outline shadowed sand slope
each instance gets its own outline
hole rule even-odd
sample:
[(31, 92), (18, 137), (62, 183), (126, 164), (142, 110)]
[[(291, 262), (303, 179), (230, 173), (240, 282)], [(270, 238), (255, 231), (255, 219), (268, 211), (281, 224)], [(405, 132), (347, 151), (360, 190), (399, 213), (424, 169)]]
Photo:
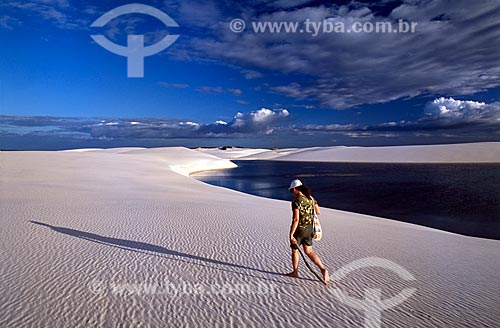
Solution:
[(376, 266), (351, 271), (333, 285), (324, 287), (301, 263), (300, 269), (301, 279), (292, 279), (282, 275), (290, 270), (287, 236), (290, 222), (290, 203), (257, 197), (201, 183), (186, 176), (191, 171), (231, 167), (232, 163), (207, 154), (183, 148), (122, 149), (55, 152), (0, 152), (1, 177), (0, 184), (1, 209), (0, 252), (0, 327), (242, 327), (302, 327), (311, 325), (325, 327), (363, 327), (366, 313), (342, 302), (341, 294), (363, 299), (368, 288), (382, 289), (382, 300), (394, 296), (409, 288), (416, 288), (416, 293), (406, 301), (382, 314), (383, 327), (495, 327), (500, 319), (500, 242), (465, 237), (404, 223), (328, 209), (322, 210), (323, 240), (314, 244), (333, 276), (355, 260), (381, 258), (397, 263), (413, 276), (415, 280), (405, 280), (392, 271)]

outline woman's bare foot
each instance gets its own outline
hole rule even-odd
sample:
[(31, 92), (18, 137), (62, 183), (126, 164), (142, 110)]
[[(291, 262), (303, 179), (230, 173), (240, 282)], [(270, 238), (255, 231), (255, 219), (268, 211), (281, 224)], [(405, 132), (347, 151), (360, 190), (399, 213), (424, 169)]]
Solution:
[(321, 269), (321, 272), (323, 276), (323, 280), (325, 284), (329, 283), (330, 279), (330, 277), (328, 271), (325, 269)]
[(285, 275), (287, 276), (295, 278), (298, 278), (299, 277), (298, 272), (297, 272), (293, 271), (295, 272), (291, 272)]

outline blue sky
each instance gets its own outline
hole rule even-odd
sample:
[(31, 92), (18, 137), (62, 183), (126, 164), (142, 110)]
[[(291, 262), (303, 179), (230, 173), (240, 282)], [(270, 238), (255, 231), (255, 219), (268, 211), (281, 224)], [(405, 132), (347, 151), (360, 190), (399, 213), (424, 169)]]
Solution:
[[(165, 26), (159, 19), (140, 13), (132, 13), (116, 17), (103, 27), (89, 27), (93, 22), (108, 11), (132, 3), (128, 1), (20, 0), (4, 0), (0, 4), (0, 149), (57, 149), (87, 147), (144, 146), (211, 146), (234, 145), (252, 147), (301, 147), (305, 146), (430, 144), (484, 141), (500, 141), (500, 3), (493, 1), (440, 0), (328, 1), (284, 0), (272, 1), (144, 1), (140, 3), (158, 9), (170, 16), (179, 26)], [(312, 33), (256, 32), (251, 22), (297, 22), (302, 30), (306, 20), (317, 23), (326, 21), (350, 28), (353, 23), (370, 24), (386, 22), (396, 29), (399, 21), (417, 23), (414, 33)], [(111, 53), (96, 43), (89, 35), (101, 34), (114, 43), (127, 46), (127, 35), (144, 35), (146, 46), (154, 44), (167, 35), (180, 35), (169, 48), (144, 59), (144, 78), (127, 78), (127, 58)], [(246, 29), (239, 33), (232, 32), (230, 22), (238, 17), (246, 23)]]

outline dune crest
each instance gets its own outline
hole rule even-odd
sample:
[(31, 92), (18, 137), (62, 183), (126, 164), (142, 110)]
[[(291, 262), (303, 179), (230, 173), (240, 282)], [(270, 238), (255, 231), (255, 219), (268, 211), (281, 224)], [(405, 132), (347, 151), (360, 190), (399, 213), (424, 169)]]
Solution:
[(250, 149), (234, 149), (222, 150), (218, 149), (200, 150), (222, 158), (244, 160), (270, 160), (293, 161), (358, 162), (403, 163), (500, 163), (500, 142), (484, 142), (482, 143), (477, 143), (442, 145), (393, 146), (387, 147), (347, 147), (341, 146), (286, 149), (272, 150), (260, 149), (256, 150)]

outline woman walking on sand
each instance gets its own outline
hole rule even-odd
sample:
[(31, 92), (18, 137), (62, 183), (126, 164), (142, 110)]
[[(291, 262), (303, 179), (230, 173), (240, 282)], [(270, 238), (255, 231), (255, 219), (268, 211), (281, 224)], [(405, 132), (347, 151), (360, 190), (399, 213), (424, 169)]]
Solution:
[(289, 189), (290, 191), (295, 197), (292, 203), (292, 222), (289, 235), (290, 241), (290, 246), (292, 249), (292, 261), (293, 271), (287, 276), (298, 278), (299, 252), (299, 246), (303, 245), (304, 251), (308, 256), (319, 268), (323, 276), (323, 280), (326, 284), (330, 280), (328, 272), (322, 263), (319, 257), (314, 251), (312, 247), (313, 231), (313, 211), (315, 211), (317, 215), (320, 215), (320, 210), (318, 205), (314, 198), (311, 195), (310, 189), (299, 180), (297, 179), (291, 182)]

